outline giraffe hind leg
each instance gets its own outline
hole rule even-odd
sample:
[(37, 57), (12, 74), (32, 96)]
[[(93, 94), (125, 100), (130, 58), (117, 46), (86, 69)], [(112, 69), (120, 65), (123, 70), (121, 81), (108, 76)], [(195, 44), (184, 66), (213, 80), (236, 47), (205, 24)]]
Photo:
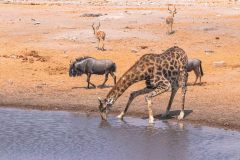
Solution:
[(181, 111), (178, 117), (179, 120), (182, 120), (184, 117), (184, 112), (185, 102), (185, 98), (187, 87), (186, 83), (187, 85), (188, 75), (187, 71), (184, 71), (182, 77), (183, 75), (182, 80), (182, 106)]
[(169, 90), (171, 86), (171, 85), (168, 80), (162, 79), (157, 88), (151, 92), (146, 96), (146, 100), (148, 105), (149, 117), (149, 123), (154, 123), (154, 120), (152, 108), (152, 98)]
[(171, 94), (168, 104), (166, 111), (161, 117), (166, 118), (168, 115), (169, 117), (169, 114), (172, 104), (173, 101), (178, 89), (178, 85), (176, 84), (177, 85), (173, 85), (172, 88)]

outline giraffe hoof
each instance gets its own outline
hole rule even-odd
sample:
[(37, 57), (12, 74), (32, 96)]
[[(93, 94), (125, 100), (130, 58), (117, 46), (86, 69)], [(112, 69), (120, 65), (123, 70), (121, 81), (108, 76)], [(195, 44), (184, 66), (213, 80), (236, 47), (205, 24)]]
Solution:
[(117, 117), (119, 119), (123, 120), (124, 114), (122, 111)]
[(154, 118), (153, 117), (149, 117), (149, 124), (154, 124)]
[(181, 111), (178, 117), (178, 120), (182, 120), (184, 117), (184, 111)]

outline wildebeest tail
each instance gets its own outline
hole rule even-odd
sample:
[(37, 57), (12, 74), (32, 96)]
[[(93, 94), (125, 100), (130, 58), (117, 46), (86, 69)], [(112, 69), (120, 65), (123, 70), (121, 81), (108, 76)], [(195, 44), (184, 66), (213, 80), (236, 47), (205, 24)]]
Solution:
[(114, 62), (111, 68), (111, 71), (114, 72), (116, 72), (116, 64)]
[(201, 76), (205, 75), (203, 73), (202, 64), (200, 60), (200, 68)]

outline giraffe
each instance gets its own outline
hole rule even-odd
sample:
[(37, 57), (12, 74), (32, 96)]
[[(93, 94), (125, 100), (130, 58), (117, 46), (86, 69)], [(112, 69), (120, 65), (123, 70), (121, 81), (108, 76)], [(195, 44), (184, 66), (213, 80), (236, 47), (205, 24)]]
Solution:
[(181, 83), (182, 93), (182, 106), (181, 111), (178, 117), (179, 121), (184, 118), (184, 108), (186, 89), (186, 85), (188, 76), (187, 69), (188, 58), (184, 50), (176, 46), (173, 46), (161, 54), (148, 54), (144, 55), (126, 72), (123, 75), (118, 81), (114, 87), (110, 90), (105, 99), (98, 98), (99, 102), (99, 108), (101, 117), (103, 120), (107, 120), (107, 115), (115, 101), (121, 96), (128, 87), (137, 82), (141, 81), (145, 81), (146, 85), (144, 88), (137, 91), (133, 91), (130, 95), (127, 104), (125, 108), (117, 117), (122, 119), (126, 113), (133, 99), (140, 95), (146, 94), (145, 99), (147, 103), (149, 115), (149, 123), (154, 123), (154, 120), (152, 108), (152, 98), (167, 91), (171, 89), (171, 94), (167, 108), (166, 113), (162, 116), (168, 116), (174, 97), (179, 87), (179, 82)]

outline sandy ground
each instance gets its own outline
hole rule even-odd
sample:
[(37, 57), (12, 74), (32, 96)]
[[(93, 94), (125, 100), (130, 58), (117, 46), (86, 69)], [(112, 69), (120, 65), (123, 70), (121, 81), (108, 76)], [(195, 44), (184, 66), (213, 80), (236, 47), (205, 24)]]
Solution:
[[(90, 56), (102, 59), (107, 58), (117, 62), (117, 79), (145, 53), (160, 53), (170, 47), (176, 45), (184, 49), (190, 58), (198, 58), (202, 60), (204, 73), (203, 84), (193, 86), (194, 74), (190, 73), (188, 90), (186, 100), (186, 109), (188, 114), (184, 120), (197, 123), (221, 126), (240, 129), (240, 108), (239, 104), (240, 96), (240, 31), (240, 2), (228, 2), (195, 3), (190, 1), (178, 3), (174, 27), (175, 33), (171, 35), (166, 34), (165, 18), (168, 14), (166, 4), (157, 4), (152, 1), (139, 1), (135, 3), (126, 3), (122, 1), (94, 1), (82, 3), (76, 5), (68, 4), (50, 4), (46, 3), (35, 5), (30, 3), (20, 4), (5, 3), (0, 4), (0, 81), (0, 106), (56, 110), (81, 111), (92, 113), (96, 113), (98, 104), (97, 97), (105, 97), (113, 85), (113, 81), (110, 77), (106, 88), (86, 89), (86, 76), (71, 78), (68, 75), (69, 61), (79, 56)], [(101, 22), (101, 29), (107, 33), (106, 43), (106, 51), (102, 52), (96, 49), (97, 44), (91, 26), (93, 22)], [(147, 108), (143, 96), (135, 99), (129, 110), (128, 115), (147, 117)], [(131, 92), (141, 88), (145, 85), (141, 82), (130, 87), (114, 105), (113, 113), (117, 113), (123, 109)], [(169, 92), (155, 98), (153, 102), (154, 113), (157, 117), (165, 111), (169, 97)], [(172, 115), (176, 115), (180, 107), (180, 89), (172, 106)], [(92, 76), (92, 82), (99, 85), (103, 82), (104, 76)], [(86, 13), (102, 13), (100, 17), (82, 17)], [(224, 61), (220, 66), (215, 66), (214, 63)]]

